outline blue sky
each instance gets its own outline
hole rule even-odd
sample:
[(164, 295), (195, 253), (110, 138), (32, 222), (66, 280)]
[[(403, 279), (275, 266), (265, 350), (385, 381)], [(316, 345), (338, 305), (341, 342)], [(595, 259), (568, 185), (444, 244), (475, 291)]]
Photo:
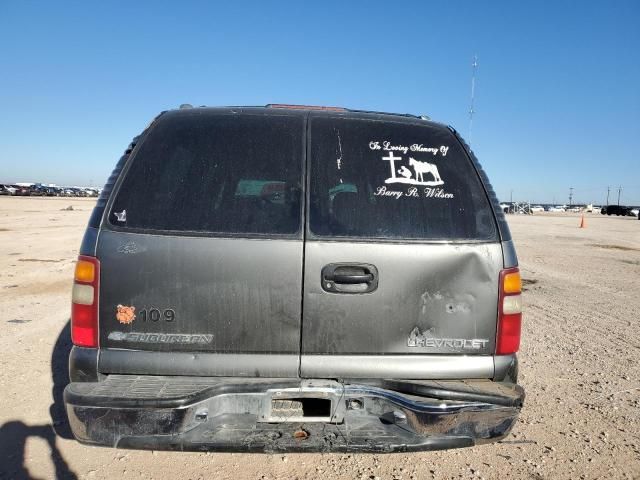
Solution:
[(501, 199), (532, 200), (567, 204), (569, 187), (574, 187), (574, 201), (603, 203), (610, 184), (614, 198), (622, 185), (622, 203), (640, 204), (640, 157), (634, 145), (640, 135), (640, 1), (563, 2), (319, 2), (315, 7), (303, 2), (57, 2), (41, 3), (4, 0), (0, 6), (0, 182), (29, 181), (64, 184), (103, 184), (126, 144), (160, 111), (186, 103), (212, 105), (257, 105), (279, 103), (335, 105), (353, 108), (423, 114), (452, 125), (468, 138), (471, 64), (474, 53), (479, 57), (472, 145)]

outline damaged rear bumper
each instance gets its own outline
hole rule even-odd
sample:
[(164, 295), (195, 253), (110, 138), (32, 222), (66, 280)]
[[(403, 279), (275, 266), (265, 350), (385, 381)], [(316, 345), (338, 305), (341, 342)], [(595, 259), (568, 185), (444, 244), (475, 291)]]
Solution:
[(524, 390), (516, 385), (487, 381), (418, 381), (362, 380), (341, 382), (324, 380), (169, 377), (124, 375), (110, 375), (103, 382), (71, 383), (65, 390), (65, 402), (72, 431), (78, 440), (87, 444), (136, 449), (250, 452), (312, 452), (317, 451), (368, 452), (421, 451), (463, 447), (498, 440), (506, 436), (515, 423), (524, 399)]

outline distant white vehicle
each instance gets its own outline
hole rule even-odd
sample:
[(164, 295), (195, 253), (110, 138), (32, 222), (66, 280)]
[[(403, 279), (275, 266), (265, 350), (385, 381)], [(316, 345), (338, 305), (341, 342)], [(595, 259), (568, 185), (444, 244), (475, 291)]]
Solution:
[(539, 205), (531, 207), (531, 212), (535, 213), (538, 212), (544, 212), (544, 207), (543, 207)]
[(569, 209), (566, 211), (575, 212), (576, 212), (576, 213), (581, 211), (583, 209), (580, 207), (574, 207)]
[(634, 208), (630, 210), (631, 217), (632, 216), (638, 216), (640, 211), (638, 208)]
[(549, 207), (548, 211), (551, 212), (564, 212), (566, 211), (564, 207), (560, 206), (552, 206), (554, 207)]

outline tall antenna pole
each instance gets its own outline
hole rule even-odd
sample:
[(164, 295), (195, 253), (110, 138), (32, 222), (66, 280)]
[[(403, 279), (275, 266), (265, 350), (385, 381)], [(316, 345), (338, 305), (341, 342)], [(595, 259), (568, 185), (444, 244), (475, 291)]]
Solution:
[(471, 91), (471, 97), (469, 115), (469, 128), (468, 141), (471, 146), (472, 129), (473, 123), (473, 116), (475, 112), (474, 108), (475, 90), (475, 83), (476, 73), (478, 65), (478, 61), (477, 55), (474, 55), (472, 66)]

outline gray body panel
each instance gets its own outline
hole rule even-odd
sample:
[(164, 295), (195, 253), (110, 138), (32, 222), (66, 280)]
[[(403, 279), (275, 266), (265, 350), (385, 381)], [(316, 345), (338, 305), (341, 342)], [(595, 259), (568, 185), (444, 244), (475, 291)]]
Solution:
[(483, 379), (494, 378), (494, 357), (489, 355), (478, 356), (462, 355), (301, 355), (301, 371), (306, 378), (349, 378), (412, 379)]
[(283, 378), (297, 378), (299, 354), (257, 354), (248, 354), (185, 352), (174, 351), (168, 352), (138, 351), (105, 349), (100, 356), (98, 368), (101, 373), (116, 373), (158, 375), (199, 376), (224, 376), (270, 378), (276, 377)]
[[(310, 378), (371, 378), (420, 379), (487, 379), (497, 377), (504, 378), (508, 367), (516, 359), (510, 355), (498, 364), (493, 360), (502, 358), (489, 355), (478, 356), (466, 355), (303, 355), (301, 359), (300, 369)], [(195, 376), (227, 376), (268, 378), (275, 376), (282, 378), (298, 378), (297, 355), (259, 354), (231, 354), (139, 351), (107, 349), (100, 354), (98, 370), (106, 374), (118, 373), (123, 374)]]
[[(291, 368), (291, 359), (286, 355), (244, 354), (235, 355), (229, 354), (175, 352), (171, 353), (116, 349), (94, 349), (74, 346), (70, 354), (69, 363), (70, 380), (74, 382), (96, 382), (102, 379), (104, 374), (117, 373), (146, 375), (223, 376), (233, 375), (266, 378), (271, 374), (284, 378), (298, 378), (298, 370)], [(348, 372), (355, 378), (407, 378), (414, 379), (479, 378), (516, 383), (518, 375), (517, 355), (491, 356), (448, 355), (389, 355), (385, 356), (337, 355), (307, 355), (302, 358), (306, 373), (324, 372), (331, 368), (334, 373), (330, 378), (345, 378)]]
[[(434, 354), (480, 354), (489, 355), (495, 350), (495, 342), (498, 294), (498, 276), (503, 264), (502, 249), (500, 243), (457, 244), (375, 243), (308, 241), (305, 250), (305, 283), (302, 340), (302, 375), (322, 376), (318, 361), (307, 360), (304, 355), (395, 354), (423, 355)], [(331, 293), (324, 290), (320, 281), (320, 273), (324, 265), (336, 262), (358, 262), (375, 265), (379, 273), (378, 287), (374, 292), (362, 294)], [(327, 361), (326, 374), (335, 367), (336, 362)], [(353, 367), (361, 370), (368, 367), (352, 362)], [(417, 332), (419, 338), (411, 340), (411, 332)], [(378, 367), (370, 366), (372, 373), (379, 367), (381, 362), (374, 362)], [(317, 366), (307, 371), (305, 366), (313, 364)], [(386, 372), (392, 376), (392, 369)]]
[(96, 256), (96, 251), (97, 241), (99, 232), (98, 228), (88, 227), (85, 232), (82, 240), (80, 249), (79, 254), (81, 255)]
[[(278, 361), (281, 369), (297, 371), (301, 314), (302, 240), (221, 238), (136, 234), (102, 230), (98, 241), (97, 254), (101, 264), (100, 313), (100, 348), (166, 351), (213, 352), (220, 354), (274, 354), (288, 361)], [(173, 321), (144, 319), (141, 312), (153, 308), (163, 312), (170, 308), (176, 313)], [(136, 318), (129, 324), (122, 324), (116, 319), (117, 305), (136, 307)], [(220, 374), (214, 361), (201, 371), (213, 375)]]
[(514, 244), (512, 240), (504, 241), (502, 243), (504, 262), (504, 268), (510, 268), (518, 266), (518, 261), (516, 252)]

